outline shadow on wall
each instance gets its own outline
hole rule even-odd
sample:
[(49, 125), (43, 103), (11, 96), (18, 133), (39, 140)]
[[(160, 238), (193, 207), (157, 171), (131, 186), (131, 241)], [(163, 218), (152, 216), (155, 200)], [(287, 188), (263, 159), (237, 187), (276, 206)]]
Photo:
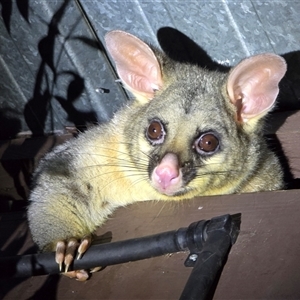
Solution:
[[(88, 125), (98, 123), (97, 113), (92, 109), (82, 111), (76, 107), (75, 102), (80, 103), (80, 99), (86, 91), (85, 80), (72, 67), (62, 70), (60, 63), (62, 62), (65, 43), (71, 41), (77, 41), (86, 46), (87, 54), (90, 48), (105, 51), (99, 40), (93, 39), (86, 36), (78, 36), (73, 34), (76, 27), (82, 19), (81, 17), (74, 21), (72, 26), (68, 30), (67, 36), (63, 36), (60, 32), (59, 28), (68, 11), (68, 9), (74, 2), (70, 0), (64, 0), (56, 11), (47, 25), (48, 29), (45, 36), (40, 40), (36, 48), (41, 59), (40, 64), (37, 69), (34, 88), (31, 100), (30, 98), (24, 108), (23, 115), (18, 112), (12, 112), (10, 108), (1, 107), (1, 121), (0, 139), (10, 139), (15, 137), (23, 129), (21, 120), (25, 119), (27, 125), (33, 136), (40, 136), (54, 132), (54, 123), (58, 121), (54, 117), (56, 110), (61, 108), (67, 115), (67, 120), (74, 124), (75, 128), (80, 131), (85, 130)], [(29, 24), (30, 4), (28, 0), (16, 0), (16, 2), (4, 0), (0, 0), (1, 15), (7, 32), (11, 35), (11, 24), (12, 14), (19, 14)], [(47, 130), (45, 130), (46, 121), (48, 125)], [(51, 123), (52, 130), (48, 128)], [(67, 95), (64, 98), (61, 94)], [(66, 90), (62, 91), (62, 86)], [(44, 24), (43, 20), (39, 20)], [(59, 94), (55, 91), (59, 90)]]
[[(158, 30), (157, 35), (160, 46), (170, 57), (176, 61), (190, 63), (198, 65), (203, 68), (213, 71), (229, 72), (231, 67), (220, 65), (211, 58), (204, 49), (203, 49), (187, 36), (174, 28), (168, 27), (163, 27)], [(278, 102), (276, 111), (295, 110), (300, 110), (300, 51), (286, 53), (281, 56), (286, 60), (288, 67), (286, 74), (280, 84), (280, 93), (278, 97)]]
[[(64, 16), (71, 0), (66, 0), (53, 16), (48, 26), (48, 34), (38, 43), (38, 51), (41, 57), (41, 63), (37, 73), (35, 86), (32, 99), (29, 100), (24, 109), (24, 115), (27, 125), (34, 135), (43, 135), (47, 116), (50, 115), (53, 123), (53, 117), (54, 113), (52, 103), (53, 101), (57, 101), (63, 110), (67, 113), (69, 121), (75, 124), (77, 129), (84, 130), (88, 123), (97, 123), (97, 116), (95, 111), (91, 110), (87, 112), (83, 112), (77, 109), (74, 104), (81, 96), (85, 89), (85, 84), (84, 79), (76, 72), (69, 70), (57, 72), (61, 53), (55, 61), (55, 52), (57, 52), (56, 45), (59, 45), (58, 40), (60, 36), (59, 27), (59, 23)], [(63, 80), (69, 82), (67, 89), (66, 98), (54, 94), (55, 87), (58, 82)], [(91, 39), (78, 37), (72, 37), (72, 27), (65, 41), (72, 39), (79, 39), (87, 45), (99, 49), (103, 49), (99, 45), (97, 41)], [(63, 46), (61, 46), (61, 52), (63, 51)]]
[[(13, 7), (13, 1), (1, 0), (0, 0), (1, 8), (2, 6), (1, 14), (4, 24), (8, 33), (10, 34), (10, 26), (11, 18)], [(29, 23), (28, 14), (29, 16), (29, 0), (16, 0), (16, 4), (18, 9), (18, 11), (23, 18), (24, 18), (27, 23)]]

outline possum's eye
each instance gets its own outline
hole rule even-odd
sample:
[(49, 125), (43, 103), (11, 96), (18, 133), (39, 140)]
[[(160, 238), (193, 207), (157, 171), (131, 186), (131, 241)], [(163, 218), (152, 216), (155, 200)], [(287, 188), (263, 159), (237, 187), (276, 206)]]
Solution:
[(149, 141), (154, 145), (163, 143), (164, 140), (165, 132), (163, 124), (158, 120), (152, 120), (148, 127), (146, 131), (146, 135)]
[(194, 147), (199, 154), (212, 154), (218, 150), (219, 146), (219, 141), (215, 134), (211, 133), (203, 133), (195, 142)]

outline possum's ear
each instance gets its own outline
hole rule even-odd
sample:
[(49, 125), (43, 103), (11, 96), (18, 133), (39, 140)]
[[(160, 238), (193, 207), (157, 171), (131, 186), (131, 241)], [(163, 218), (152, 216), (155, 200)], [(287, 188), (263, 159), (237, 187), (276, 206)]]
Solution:
[(278, 55), (266, 53), (247, 58), (239, 63), (230, 73), (227, 84), (227, 90), (230, 100), (237, 108), (237, 120), (242, 123), (245, 123), (251, 120), (256, 121), (273, 108), (276, 99), (279, 92), (278, 84), (286, 72), (286, 63), (284, 59)]
[(108, 33), (105, 37), (106, 46), (116, 65), (117, 72), (125, 87), (130, 91), (138, 98), (153, 99), (155, 91), (160, 89), (162, 85), (162, 77), (159, 63), (154, 53), (148, 45), (136, 37), (126, 32), (116, 30)]

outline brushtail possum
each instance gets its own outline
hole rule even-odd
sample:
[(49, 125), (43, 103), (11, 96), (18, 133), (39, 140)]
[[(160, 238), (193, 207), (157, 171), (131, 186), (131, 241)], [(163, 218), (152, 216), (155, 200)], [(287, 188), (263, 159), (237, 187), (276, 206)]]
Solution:
[[(65, 264), (67, 270), (77, 251), (79, 256), (90, 246), (92, 234), (117, 207), (139, 201), (152, 200), (176, 201), (204, 195), (215, 195), (280, 189), (284, 186), (282, 169), (278, 159), (268, 147), (263, 136), (264, 117), (274, 106), (279, 90), (278, 85), (286, 70), (286, 64), (283, 58), (274, 54), (262, 54), (244, 59), (227, 74), (207, 70), (195, 65), (173, 61), (160, 51), (151, 47), (133, 35), (120, 31), (111, 31), (105, 37), (107, 49), (115, 63), (117, 72), (123, 84), (135, 97), (133, 101), (118, 111), (110, 122), (92, 128), (73, 139), (57, 147), (42, 159), (34, 174), (34, 184), (31, 192), (28, 219), (33, 239), (42, 251), (56, 251), (56, 260), (60, 267)], [(76, 277), (83, 280), (81, 275), (77, 273)]]

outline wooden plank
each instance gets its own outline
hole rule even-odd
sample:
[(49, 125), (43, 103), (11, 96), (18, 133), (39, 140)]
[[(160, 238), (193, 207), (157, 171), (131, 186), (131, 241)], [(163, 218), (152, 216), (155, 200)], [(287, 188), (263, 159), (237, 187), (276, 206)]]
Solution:
[[(143, 236), (188, 226), (192, 222), (225, 214), (242, 213), (241, 231), (236, 244), (233, 246), (219, 282), (214, 299), (275, 299), (300, 298), (300, 267), (299, 254), (300, 244), (298, 223), (300, 211), (300, 190), (283, 191), (210, 197), (204, 197), (178, 203), (149, 202), (139, 203), (117, 210), (103, 227), (97, 231), (99, 235), (110, 232), (114, 241)], [(58, 299), (178, 299), (189, 275), (191, 270), (182, 265), (188, 253), (179, 253), (161, 257), (109, 267), (93, 275), (92, 279), (85, 283), (80, 283), (65, 277), (60, 278), (54, 277), (50, 279), (45, 276), (30, 278), (21, 282), (5, 284), (3, 299), (27, 299), (35, 294), (39, 295), (44, 294), (50, 295), (55, 291)], [(27, 237), (27, 248), (32, 246), (31, 240)]]

